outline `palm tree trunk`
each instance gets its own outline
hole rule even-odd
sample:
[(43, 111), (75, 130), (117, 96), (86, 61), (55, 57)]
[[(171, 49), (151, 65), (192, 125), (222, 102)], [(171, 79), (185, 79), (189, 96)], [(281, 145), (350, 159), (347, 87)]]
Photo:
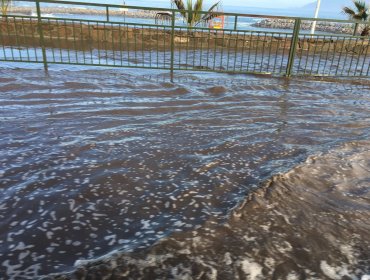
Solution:
[(358, 29), (359, 23), (355, 23), (354, 32), (353, 31), (353, 36), (356, 36)]

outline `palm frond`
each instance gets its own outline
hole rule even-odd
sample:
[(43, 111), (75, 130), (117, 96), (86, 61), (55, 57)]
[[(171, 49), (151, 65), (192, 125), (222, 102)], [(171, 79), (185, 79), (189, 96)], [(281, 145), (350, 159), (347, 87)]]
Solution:
[(185, 10), (185, 6), (182, 0), (175, 0), (173, 1), (179, 10)]
[(183, 17), (186, 18), (186, 11), (185, 6), (182, 0), (173, 0), (173, 2), (176, 6), (177, 8), (180, 12)]
[(221, 15), (221, 14), (215, 11), (216, 10), (219, 8), (220, 2), (218, 2), (216, 3), (209, 8), (207, 14), (205, 14), (202, 18), (203, 21), (207, 22)]
[(195, 2), (193, 10), (194, 10), (194, 14), (193, 19), (195, 23), (197, 23), (201, 20), (202, 14), (200, 12), (202, 11), (203, 5), (203, 0), (196, 0), (196, 2)]
[(206, 13), (203, 12), (203, 6), (204, 0), (195, 0), (195, 2), (192, 0), (171, 0), (176, 6), (182, 16), (186, 22), (188, 26), (195, 26), (199, 24), (199, 23), (203, 23), (208, 21), (222, 14), (216, 11), (219, 7), (220, 2), (215, 3), (210, 7)]
[(1, 11), (2, 15), (6, 15), (10, 4), (11, 2), (11, 0), (1, 0), (0, 4), (1, 8)]
[(360, 36), (369, 36), (370, 31), (370, 27), (369, 26), (365, 26), (363, 30), (362, 31)]
[(193, 10), (197, 12), (201, 11), (203, 6), (203, 0), (196, 0), (195, 5), (194, 3), (194, 8)]
[(362, 20), (363, 19), (362, 15), (356, 15), (358, 14), (352, 16), (353, 21), (354, 20)]
[(354, 10), (348, 7), (344, 7), (342, 10), (342, 13), (348, 15), (350, 17), (354, 16), (356, 14)]
[(342, 12), (344, 14), (348, 16), (350, 20), (351, 19), (356, 20), (361, 20), (366, 21), (369, 17), (369, 7), (364, 1), (360, 0), (353, 0), (353, 3), (355, 7), (355, 9), (353, 9), (349, 7), (343, 7)]
[(194, 25), (193, 18), (193, 9), (192, 0), (187, 0), (187, 8), (188, 12), (187, 17), (187, 21), (188, 25), (192, 26)]
[(367, 9), (367, 6), (365, 2), (364, 1), (356, 0), (354, 1), (353, 2), (355, 6), (359, 12), (363, 11)]
[(215, 8), (216, 9), (219, 7), (220, 3), (221, 2), (218, 2), (216, 3), (209, 8), (208, 12), (213, 12)]
[(208, 22), (217, 17), (218, 17), (222, 15), (222, 13), (216, 12), (212, 12), (207, 14), (201, 19), (205, 22)]

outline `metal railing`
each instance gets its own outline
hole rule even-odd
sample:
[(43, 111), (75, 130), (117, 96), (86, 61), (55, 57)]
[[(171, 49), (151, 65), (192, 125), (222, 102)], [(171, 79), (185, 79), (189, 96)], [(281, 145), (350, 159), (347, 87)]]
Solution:
[[(368, 77), (370, 69), (369, 46), (369, 37), (354, 36), (339, 34), (307, 34), (301, 27), (303, 22), (335, 22), (341, 24), (354, 24), (359, 23), (354, 21), (245, 14), (222, 13), (233, 20), (223, 29), (214, 29), (203, 26), (190, 27), (183, 24), (178, 10), (157, 8), (76, 2), (39, 0), (27, 1), (19, 1), (35, 3), (34, 15), (10, 14), (2, 16), (0, 22), (0, 61), (43, 63), (46, 70), (50, 64), (64, 64), (159, 69), (174, 71), (179, 70), (204, 71), (212, 71), (232, 73), (266, 73), (276, 75), (350, 76)], [(93, 17), (84, 15), (84, 19), (71, 15), (56, 16), (44, 15), (43, 10), (51, 10), (43, 5), (89, 6), (99, 10)], [(294, 28), (290, 30), (256, 29), (249, 25), (243, 28), (242, 24), (249, 18), (262, 18), (294, 21)], [(167, 12), (170, 20), (155, 23), (156, 12)]]

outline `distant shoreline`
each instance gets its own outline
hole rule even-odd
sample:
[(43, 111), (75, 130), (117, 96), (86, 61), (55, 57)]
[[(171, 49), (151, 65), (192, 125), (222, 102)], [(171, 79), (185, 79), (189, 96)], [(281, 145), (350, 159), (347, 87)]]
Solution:
[[(328, 32), (333, 33), (348, 34), (352, 35), (354, 30), (354, 25), (350, 24), (335, 22), (318, 22), (316, 26), (316, 31)], [(286, 19), (264, 19), (251, 25), (254, 27), (267, 28), (274, 29), (290, 29), (290, 30), (294, 28), (294, 20)], [(301, 30), (310, 30), (312, 25), (312, 21), (303, 21), (301, 24)]]
[[(93, 9), (83, 8), (77, 8), (49, 7), (42, 7), (42, 13), (47, 14), (65, 14), (98, 15), (106, 15), (106, 11), (104, 10)], [(108, 11), (110, 16), (123, 16), (133, 18), (154, 18), (157, 12), (157, 11), (142, 10), (126, 11), (122, 9), (112, 9)], [(9, 12), (25, 14), (30, 15), (36, 12), (35, 8), (31, 7), (10, 7)]]

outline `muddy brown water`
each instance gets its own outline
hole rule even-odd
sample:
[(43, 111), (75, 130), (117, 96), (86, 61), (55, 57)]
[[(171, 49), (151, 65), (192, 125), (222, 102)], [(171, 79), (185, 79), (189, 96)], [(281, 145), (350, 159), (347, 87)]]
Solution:
[(120, 70), (75, 68), (68, 70), (61, 68), (52, 69), (47, 77), (38, 69), (0, 69), (0, 189), (0, 274), (3, 279), (32, 279), (51, 273), (72, 271), (75, 264), (79, 269), (66, 278), (109, 277), (116, 279), (277, 279), (358, 279), (370, 273), (369, 249), (370, 187), (369, 137), (370, 131), (370, 86), (368, 82), (326, 81), (231, 75), (178, 73), (173, 84), (166, 74)]

